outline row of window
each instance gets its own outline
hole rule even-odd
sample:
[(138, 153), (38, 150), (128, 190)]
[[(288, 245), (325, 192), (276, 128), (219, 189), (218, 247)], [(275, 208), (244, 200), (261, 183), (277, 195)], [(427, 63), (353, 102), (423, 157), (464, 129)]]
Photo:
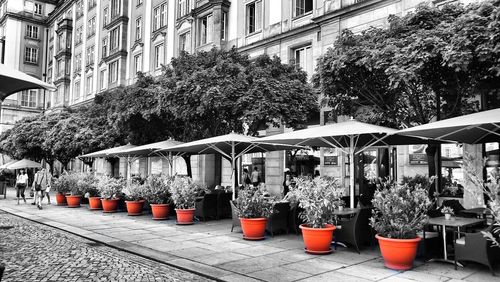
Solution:
[[(79, 18), (84, 15), (84, 5), (82, 0), (81, 0), (76, 3), (76, 17)], [(93, 8), (97, 6), (97, 0), (88, 0), (87, 3), (88, 11), (92, 10)]]

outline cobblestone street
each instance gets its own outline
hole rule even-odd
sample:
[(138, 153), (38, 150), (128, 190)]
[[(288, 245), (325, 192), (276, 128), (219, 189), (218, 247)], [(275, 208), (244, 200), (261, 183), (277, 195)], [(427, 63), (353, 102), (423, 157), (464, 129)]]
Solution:
[(5, 272), (2, 281), (207, 281), (207, 279), (166, 265), (108, 247), (59, 230), (8, 214), (0, 211), (0, 262), (6, 266)]

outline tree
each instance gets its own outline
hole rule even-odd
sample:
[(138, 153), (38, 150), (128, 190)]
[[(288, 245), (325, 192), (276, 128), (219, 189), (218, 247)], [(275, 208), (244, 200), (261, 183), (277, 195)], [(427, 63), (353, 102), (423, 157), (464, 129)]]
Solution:
[[(494, 24), (500, 0), (463, 7), (457, 4), (445, 5), (441, 8), (431, 7), (426, 4), (419, 5), (414, 13), (410, 13), (402, 17), (390, 16), (388, 28), (371, 28), (358, 35), (347, 30), (343, 32), (333, 48), (329, 50), (318, 60), (317, 73), (313, 80), (316, 86), (325, 97), (323, 104), (332, 106), (337, 113), (354, 115), (363, 120), (392, 127), (404, 127), (427, 123), (435, 119), (452, 117), (478, 110), (477, 93), (494, 92), (498, 94), (499, 72), (494, 73), (499, 63), (499, 52), (493, 48), (498, 45), (498, 25)], [(434, 146), (429, 146), (429, 174), (434, 176), (433, 157)]]

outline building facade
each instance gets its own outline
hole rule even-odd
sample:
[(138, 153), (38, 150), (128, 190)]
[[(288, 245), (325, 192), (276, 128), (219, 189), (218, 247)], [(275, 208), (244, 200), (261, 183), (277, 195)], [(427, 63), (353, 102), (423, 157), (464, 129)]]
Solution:
[[(252, 58), (262, 54), (281, 57), (282, 62), (292, 64), (303, 69), (311, 77), (316, 66), (316, 61), (334, 42), (344, 29), (358, 33), (372, 26), (381, 27), (387, 25), (387, 19), (390, 14), (403, 15), (415, 9), (423, 0), (100, 0), (67, 0), (63, 1), (5, 0), (2, 2), (0, 29), (4, 39), (5, 50), (15, 55), (5, 57), (8, 62), (24, 71), (55, 84), (58, 91), (44, 95), (27, 96), (23, 94), (14, 99), (17, 103), (40, 106), (52, 109), (82, 105), (92, 100), (96, 94), (114, 87), (133, 84), (138, 72), (159, 76), (163, 66), (182, 52), (196, 52), (218, 48), (227, 49), (235, 47)], [(318, 168), (321, 174), (335, 176), (348, 183), (347, 157), (335, 150), (322, 150), (304, 158), (292, 170), (310, 174)], [(214, 156), (200, 156), (192, 158), (193, 177), (210, 185), (218, 183), (230, 186), (231, 172), (229, 162)], [(415, 160), (421, 152), (408, 146), (400, 146), (396, 152), (369, 151), (367, 159), (374, 159), (379, 163), (391, 153), (390, 159), (399, 161), (395, 178), (403, 175), (426, 174), (426, 164)], [(266, 184), (277, 194), (282, 186), (284, 166), (289, 166), (285, 152), (274, 152), (246, 158), (242, 164), (263, 165)], [(148, 158), (133, 164), (134, 172), (143, 174), (168, 168), (156, 158)], [(114, 167), (107, 167), (106, 171), (118, 171), (124, 176), (127, 165), (123, 159)], [(321, 110), (320, 124), (328, 123), (330, 110), (326, 108)], [(280, 133), (288, 129), (282, 128), (270, 128), (264, 134)], [(440, 5), (449, 1), (434, 0), (431, 4)], [(7, 100), (1, 110), (6, 111)], [(81, 167), (81, 163), (76, 162), (75, 167)]]
[[(54, 1), (26, 1), (2, 0), (0, 3), (0, 63), (24, 72), (44, 81), (46, 63), (44, 53), (46, 41), (47, 43), (46, 21), (54, 6)], [(2, 102), (0, 114), (0, 133), (9, 128), (17, 121), (25, 117), (42, 112), (45, 98), (50, 94), (44, 90), (33, 89), (16, 93), (8, 97)]]

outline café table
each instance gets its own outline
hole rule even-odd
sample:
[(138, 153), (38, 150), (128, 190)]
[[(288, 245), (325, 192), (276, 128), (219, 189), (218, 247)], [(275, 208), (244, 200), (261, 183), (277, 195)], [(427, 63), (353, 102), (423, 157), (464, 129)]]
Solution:
[[(339, 217), (350, 217), (360, 211), (359, 210), (358, 208), (343, 208), (342, 210), (336, 209), (333, 211), (333, 215), (335, 215)], [(340, 242), (337, 242), (336, 238), (334, 237), (334, 247), (335, 251), (338, 245), (339, 245), (343, 247), (347, 247), (344, 243)]]
[[(434, 258), (429, 261), (437, 261), (455, 264), (454, 260), (448, 259), (447, 247), (446, 240), (446, 227), (451, 227), (449, 228), (457, 229), (459, 235), (460, 233), (460, 228), (464, 228), (480, 224), (484, 222), (484, 219), (469, 218), (459, 217), (453, 217), (447, 221), (443, 215), (442, 217), (430, 218), (428, 221), (427, 225), (441, 226), (442, 230), (443, 244), (444, 244), (443, 249), (443, 258)], [(462, 264), (457, 263), (462, 267)], [(425, 237), (425, 230), (424, 232), (424, 239)]]

